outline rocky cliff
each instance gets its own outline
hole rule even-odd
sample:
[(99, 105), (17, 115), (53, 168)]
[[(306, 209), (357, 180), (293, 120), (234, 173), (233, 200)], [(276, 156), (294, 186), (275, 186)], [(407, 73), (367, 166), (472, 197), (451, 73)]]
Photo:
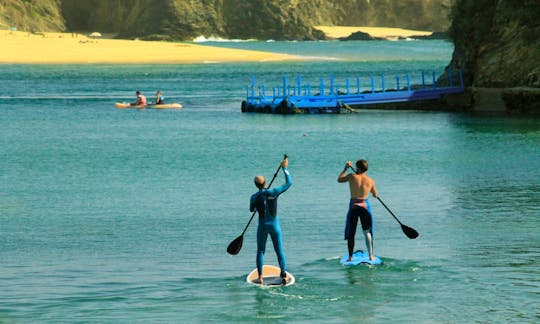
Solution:
[(65, 31), (65, 22), (60, 7), (60, 0), (41, 0), (37, 1), (19, 0), (0, 0), (0, 29), (15, 28), (25, 31), (33, 32), (56, 31)]
[(324, 25), (382, 26), (435, 31), (446, 31), (449, 25), (450, 0), (409, 0), (405, 1), (385, 0), (237, 0), (0, 0), (0, 27), (14, 26), (21, 30), (50, 31), (98, 31), (122, 38), (160, 39), (175, 40), (190, 40), (201, 35), (227, 38), (293, 40), (325, 38), (323, 34), (311, 26)]
[(452, 22), (450, 33), (455, 45), (453, 56), (450, 66), (454, 68), (458, 67), (463, 69), (466, 86), (471, 86), (472, 105), (479, 109), (483, 106), (487, 109), (499, 109), (508, 111), (540, 113), (540, 1), (536, 0), (457, 0), (451, 14)]
[(534, 0), (458, 0), (452, 13), (453, 21), (450, 31), (455, 45), (455, 49), (451, 64), (455, 66), (462, 66), (465, 70), (467, 84), (484, 87), (529, 86), (540, 87), (540, 1)]

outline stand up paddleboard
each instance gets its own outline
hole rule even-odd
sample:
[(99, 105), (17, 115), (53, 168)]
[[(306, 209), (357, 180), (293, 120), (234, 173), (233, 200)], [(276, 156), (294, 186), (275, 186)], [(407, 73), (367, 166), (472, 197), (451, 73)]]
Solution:
[(361, 250), (359, 250), (353, 253), (353, 257), (351, 261), (347, 261), (349, 256), (347, 252), (340, 260), (341, 265), (349, 266), (353, 266), (362, 264), (367, 265), (380, 265), (384, 262), (379, 258), (380, 257), (374, 256), (374, 260), (370, 260), (369, 257), (369, 253), (365, 252)]
[(286, 272), (285, 284), (284, 285), (280, 276), (280, 268), (272, 265), (263, 265), (263, 285), (258, 281), (258, 272), (257, 268), (250, 272), (246, 279), (246, 282), (259, 286), (289, 286), (295, 283), (295, 277), (288, 272)]

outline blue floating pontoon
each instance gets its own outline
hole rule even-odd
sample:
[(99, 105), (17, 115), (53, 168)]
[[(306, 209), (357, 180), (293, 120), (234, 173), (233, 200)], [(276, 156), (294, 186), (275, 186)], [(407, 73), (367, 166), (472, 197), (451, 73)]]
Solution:
[(355, 77), (356, 85), (352, 86), (348, 77), (344, 86), (335, 85), (333, 75), (330, 79), (330, 87), (325, 89), (324, 80), (320, 80), (319, 87), (314, 89), (308, 84), (302, 84), (301, 76), (297, 77), (296, 85), (289, 85), (286, 75), (283, 79), (283, 85), (272, 89), (272, 95), (267, 95), (264, 86), (257, 86), (254, 78), (252, 78), (251, 86), (246, 87), (246, 99), (242, 103), (242, 112), (252, 112), (282, 114), (307, 113), (335, 113), (354, 112), (353, 107), (359, 107), (364, 105), (440, 99), (444, 94), (460, 93), (464, 91), (462, 72), (459, 69), (459, 78), (460, 84), (456, 86), (453, 83), (452, 71), (448, 70), (449, 86), (437, 86), (435, 72), (432, 73), (432, 84), (425, 84), (425, 72), (421, 72), (421, 83), (415, 85), (411, 84), (411, 78), (409, 74), (405, 75), (406, 87), (400, 87), (400, 76), (395, 77), (396, 86), (393, 90), (386, 87), (384, 74), (377, 83), (381, 85), (376, 88), (376, 81), (374, 77), (370, 76), (370, 87), (367, 91), (360, 88), (361, 81), (359, 77)]

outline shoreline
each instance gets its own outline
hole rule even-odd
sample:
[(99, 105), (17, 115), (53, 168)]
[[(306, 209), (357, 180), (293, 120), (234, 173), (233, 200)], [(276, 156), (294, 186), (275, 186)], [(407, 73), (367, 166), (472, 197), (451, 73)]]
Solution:
[(433, 33), (430, 31), (424, 31), (390, 27), (376, 27), (354, 26), (314, 26), (314, 27), (324, 32), (327, 37), (335, 39), (347, 37), (356, 32), (362, 32), (368, 34), (373, 37), (379, 38), (383, 38), (389, 40), (394, 40), (398, 38), (405, 38), (413, 36), (428, 36)]
[[(246, 50), (195, 44), (188, 42), (171, 42), (113, 39), (101, 37), (94, 38), (78, 33), (66, 33), (54, 32), (32, 33), (22, 31), (0, 30), (0, 39), (2, 46), (0, 53), (0, 64), (186, 64), (209, 63), (250, 62), (302, 61), (307, 59), (300, 56), (262, 51)], [(428, 35), (432, 32), (408, 30), (397, 28), (372, 27), (334, 26), (315, 26), (326, 34), (330, 38), (345, 37), (356, 31), (368, 32), (371, 36), (389, 39), (396, 37), (407, 37), (413, 35)]]
[(0, 40), (2, 44), (2, 51), (0, 51), (0, 64), (161, 64), (247, 62), (297, 61), (302, 60), (301, 56), (267, 52), (226, 48), (180, 42), (169, 42), (91, 38), (84, 35), (72, 33), (46, 33), (32, 34), (27, 32), (17, 31), (0, 30)]

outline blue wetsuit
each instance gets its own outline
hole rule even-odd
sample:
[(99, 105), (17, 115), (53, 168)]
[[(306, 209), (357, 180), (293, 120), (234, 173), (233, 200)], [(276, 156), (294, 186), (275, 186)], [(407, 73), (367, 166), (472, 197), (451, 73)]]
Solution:
[(286, 269), (286, 258), (283, 250), (281, 230), (278, 219), (277, 210), (277, 199), (279, 195), (287, 190), (292, 184), (291, 178), (287, 169), (283, 168), (285, 176), (286, 183), (278, 187), (270, 189), (261, 189), (256, 193), (251, 196), (250, 203), (250, 211), (257, 211), (259, 215), (259, 222), (257, 232), (257, 255), (256, 262), (259, 273), (262, 273), (267, 238), (270, 234), (281, 270), (281, 276), (284, 277)]

